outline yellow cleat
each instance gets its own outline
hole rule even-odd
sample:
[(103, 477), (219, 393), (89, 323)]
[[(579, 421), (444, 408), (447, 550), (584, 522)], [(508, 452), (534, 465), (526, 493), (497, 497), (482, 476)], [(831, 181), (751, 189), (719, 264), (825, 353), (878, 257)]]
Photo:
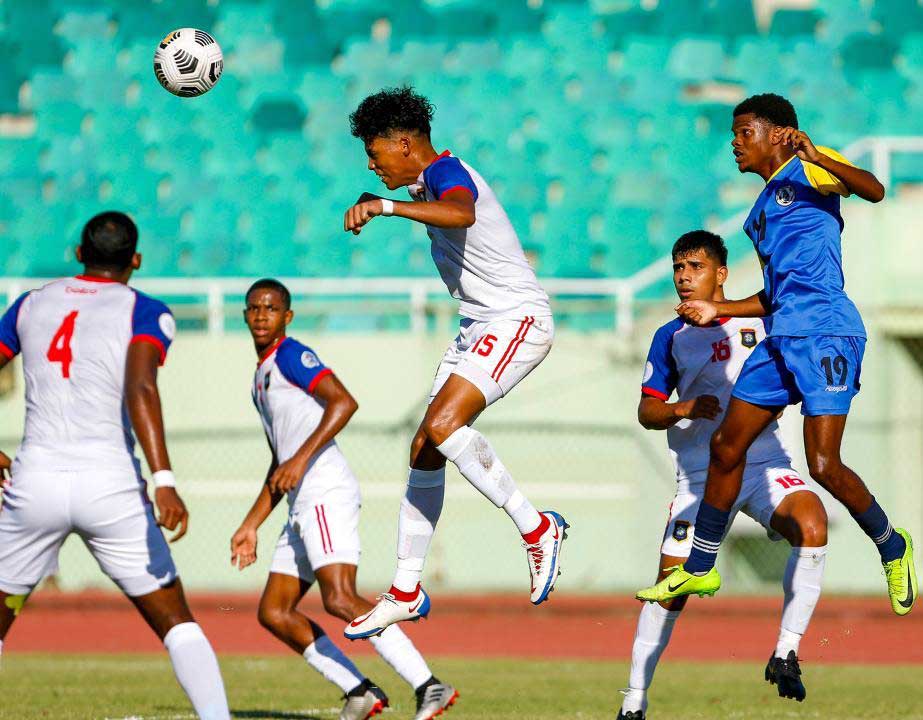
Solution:
[(664, 602), (678, 597), (696, 594), (700, 596), (713, 596), (721, 586), (721, 579), (718, 571), (714, 567), (702, 576), (692, 574), (685, 571), (683, 564), (672, 568), (672, 573), (653, 586), (639, 591), (635, 596), (638, 600), (649, 602)]
[(900, 616), (908, 614), (911, 610), (918, 594), (918, 587), (914, 564), (912, 539), (907, 531), (896, 527), (894, 531), (904, 538), (906, 545), (905, 551), (902, 557), (883, 564), (885, 574), (888, 586), (888, 591), (893, 612)]

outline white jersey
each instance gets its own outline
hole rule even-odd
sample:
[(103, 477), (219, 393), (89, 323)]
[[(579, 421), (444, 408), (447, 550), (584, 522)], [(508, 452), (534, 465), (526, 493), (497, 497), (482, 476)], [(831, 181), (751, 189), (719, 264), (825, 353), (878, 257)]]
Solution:
[[(319, 381), (332, 373), (310, 348), (291, 338), (283, 338), (261, 356), (254, 377), (252, 391), (253, 401), (260, 415), (266, 435), (280, 464), (291, 458), (317, 428), (324, 413), (324, 406), (312, 395)], [(307, 485), (312, 493), (339, 484), (355, 485), (356, 481), (335, 441), (331, 440), (314, 455), (300, 484), (288, 493), (288, 501), (295, 513), (300, 489)]]
[[(766, 337), (766, 330), (762, 318), (723, 318), (706, 327), (690, 325), (677, 318), (663, 326), (655, 333), (647, 360), (642, 385), (642, 393), (667, 401), (675, 389), (681, 402), (703, 395), (717, 396), (722, 409), (727, 409), (734, 385), (743, 365), (753, 348)], [(676, 466), (678, 479), (708, 468), (710, 439), (723, 418), (719, 416), (713, 420), (701, 419), (682, 419), (667, 430), (668, 444)], [(778, 423), (774, 420), (757, 438), (747, 452), (747, 464), (772, 463), (786, 467), (791, 465), (790, 454), (784, 445)]]
[(128, 346), (135, 342), (150, 342), (160, 349), (162, 363), (175, 332), (175, 322), (167, 306), (119, 282), (86, 276), (57, 280), (19, 297), (0, 319), (0, 352), (10, 358), (22, 353), (26, 404), (25, 433), (15, 461), (20, 468), (51, 470), (113, 469), (128, 470), (137, 477), (138, 463), (134, 456), (134, 439), (124, 400), (124, 377)]
[(440, 228), (427, 225), (433, 259), (451, 295), (460, 301), (459, 313), (464, 317), (480, 320), (519, 319), (525, 316), (545, 317), (551, 315), (549, 301), (526, 258), (517, 234), (493, 191), (475, 170), (446, 151), (437, 157), (420, 175), (416, 184), (409, 187), (411, 197), (417, 201), (431, 201), (440, 199), (449, 192), (461, 189), (471, 193), (475, 201), (476, 220), (470, 228)]

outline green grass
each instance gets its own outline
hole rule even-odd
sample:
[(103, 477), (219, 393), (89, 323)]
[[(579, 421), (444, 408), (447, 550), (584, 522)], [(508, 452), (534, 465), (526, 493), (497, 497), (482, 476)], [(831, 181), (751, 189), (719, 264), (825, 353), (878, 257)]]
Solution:
[[(923, 720), (923, 667), (811, 666), (806, 667), (807, 700), (803, 705), (777, 698), (775, 690), (763, 682), (761, 664), (665, 663), (658, 671), (649, 709), (650, 718), (714, 719), (758, 719)], [(166, 655), (58, 655), (6, 653), (0, 672), (0, 719), (51, 718), (93, 720), (105, 718), (182, 719), (195, 717), (174, 679)], [(626, 663), (582, 661), (548, 662), (441, 658), (431, 663), (436, 674), (457, 686), (463, 695), (448, 719), (504, 720), (613, 719), (621, 697), (616, 690), (626, 683)], [(279, 718), (301, 720), (337, 718), (340, 694), (295, 657), (228, 657), (221, 660), (233, 715), (237, 718)], [(362, 658), (358, 664), (390, 693), (393, 709), (384, 718), (411, 718), (413, 707), (411, 692), (378, 659)]]

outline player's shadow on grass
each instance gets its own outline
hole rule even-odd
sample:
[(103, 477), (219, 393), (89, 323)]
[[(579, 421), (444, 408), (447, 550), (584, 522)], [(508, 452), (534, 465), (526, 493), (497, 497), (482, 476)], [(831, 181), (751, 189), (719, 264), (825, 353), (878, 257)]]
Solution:
[(281, 720), (323, 720), (320, 716), (298, 712), (291, 712), (267, 710), (237, 710), (231, 709), (231, 718), (245, 718)]

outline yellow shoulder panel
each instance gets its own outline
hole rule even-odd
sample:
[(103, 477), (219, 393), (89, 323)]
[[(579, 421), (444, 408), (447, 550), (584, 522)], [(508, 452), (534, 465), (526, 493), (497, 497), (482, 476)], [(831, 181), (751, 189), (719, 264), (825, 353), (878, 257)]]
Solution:
[[(812, 186), (824, 195), (835, 193), (847, 198), (850, 193), (843, 182), (834, 175), (821, 167), (808, 162), (802, 161), (805, 174)], [(835, 150), (817, 145), (817, 150), (828, 157), (848, 165), (853, 165), (848, 160)]]

